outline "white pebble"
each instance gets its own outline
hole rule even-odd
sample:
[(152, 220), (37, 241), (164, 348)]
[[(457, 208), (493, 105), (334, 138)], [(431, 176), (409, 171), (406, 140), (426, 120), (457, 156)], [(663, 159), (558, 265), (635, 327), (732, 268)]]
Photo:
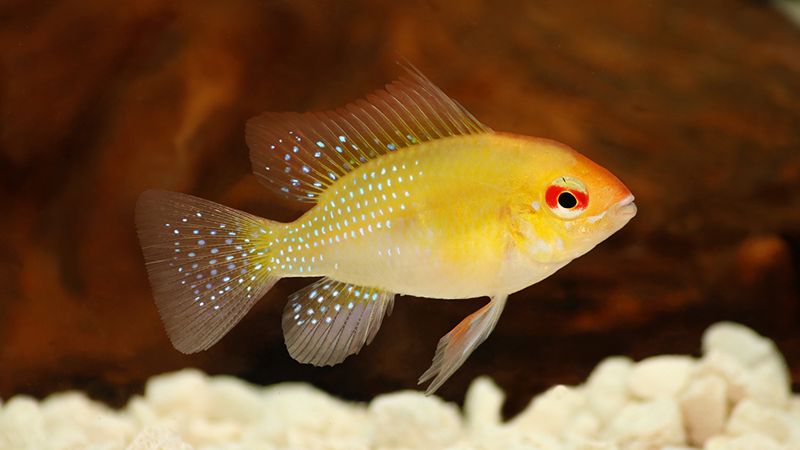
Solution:
[(518, 435), (519, 442), (506, 446), (499, 447), (494, 445), (484, 448), (491, 449), (500, 449), (521, 450), (564, 450), (558, 439), (548, 434), (542, 433), (526, 433), (528, 434)]
[(145, 427), (134, 439), (132, 443), (125, 450), (192, 450), (192, 447), (177, 436), (168, 427), (161, 425)]
[(789, 402), (789, 406), (786, 411), (788, 417), (790, 428), (789, 444), (797, 448), (800, 448), (800, 395), (793, 394)]
[(785, 408), (788, 404), (791, 393), (791, 376), (788, 368), (782, 356), (778, 354), (777, 357), (770, 357), (755, 366), (752, 371), (747, 388), (747, 395), (751, 398), (765, 405), (781, 408)]
[(102, 404), (89, 399), (85, 394), (77, 392), (68, 392), (51, 395), (41, 403), (41, 410), (48, 429), (48, 434), (51, 441), (58, 442), (65, 447), (79, 448), (102, 443), (114, 442), (122, 444), (131, 440), (136, 433), (136, 429), (126, 417)]
[(136, 395), (130, 399), (126, 408), (127, 414), (138, 427), (142, 428), (149, 425), (154, 425), (159, 422), (159, 418), (157, 414), (145, 400), (143, 397)]
[(582, 410), (575, 415), (564, 431), (564, 436), (579, 436), (584, 438), (591, 439), (597, 436), (601, 429), (601, 422), (591, 410)]
[(684, 420), (684, 424), (688, 434), (689, 443), (701, 448), (706, 440), (723, 431), (726, 419), (728, 407), (727, 396), (727, 387), (723, 378), (717, 375), (709, 374), (692, 380), (687, 388), (681, 395), (679, 399)]
[(678, 446), (685, 445), (685, 435), (680, 410), (676, 401), (671, 398), (663, 397), (658, 399), (644, 402), (629, 403), (615, 416), (601, 435), (601, 438), (617, 442), (620, 448), (626, 450), (648, 450), (659, 449), (665, 446)]
[(563, 448), (559, 439), (549, 434), (533, 431), (520, 431), (505, 425), (500, 426), (490, 426), (484, 427), (478, 434), (472, 434), (471, 445), (470, 449), (475, 448), (483, 450), (503, 449), (548, 450), (562, 450)]
[(602, 361), (592, 372), (583, 388), (586, 394), (589, 405), (598, 418), (604, 423), (610, 420), (630, 399), (630, 391), (628, 383), (634, 364), (630, 358), (624, 357), (610, 357)]
[(263, 389), (260, 398), (263, 403), (263, 414), (260, 420), (246, 429), (242, 440), (249, 442), (268, 442), (276, 448), (313, 448), (326, 441), (349, 442), (352, 447), (361, 448), (369, 442), (371, 430), (367, 421), (365, 408), (339, 400), (305, 383), (284, 383)]
[(35, 399), (25, 396), (15, 396), (5, 403), (0, 411), (0, 449), (44, 449), (49, 447), (46, 437), (45, 421), (38, 404)]
[(221, 446), (227, 443), (239, 440), (245, 428), (244, 424), (231, 420), (210, 420), (205, 417), (194, 417), (188, 423), (181, 437), (190, 443), (197, 442), (201, 442), (210, 446)]
[(788, 415), (784, 412), (763, 406), (749, 399), (745, 399), (737, 404), (734, 408), (732, 412), (726, 428), (727, 434), (734, 436), (756, 433), (767, 436), (779, 443), (784, 443), (788, 441), (791, 432), (788, 420)]
[(619, 450), (619, 447), (613, 442), (608, 441), (592, 440), (575, 436), (567, 437), (564, 448), (567, 450)]
[(701, 360), (674, 356), (651, 357), (635, 365), (629, 358), (609, 358), (600, 363), (583, 386), (557, 386), (536, 397), (524, 411), (506, 423), (502, 421), (503, 392), (488, 378), (477, 378), (466, 395), (464, 411), (440, 399), (409, 391), (379, 396), (369, 405), (345, 402), (303, 383), (285, 383), (267, 388), (254, 386), (231, 377), (211, 377), (192, 369), (151, 378), (143, 396), (133, 396), (124, 410), (116, 411), (75, 392), (52, 395), (42, 402), (20, 395), (0, 404), (0, 449), (8, 449), (171, 450), (211, 450), (374, 449), (525, 450), (784, 450), (800, 448), (800, 395), (791, 395), (786, 363), (770, 341), (742, 327), (729, 323), (710, 328), (704, 339), (705, 352)]
[(732, 438), (727, 436), (718, 436), (708, 440), (703, 450), (789, 450), (784, 447), (770, 438), (764, 435), (752, 433)]
[(643, 399), (652, 399), (664, 396), (673, 397), (683, 390), (686, 385), (693, 370), (694, 360), (687, 356), (679, 356), (665, 355), (645, 359), (635, 365), (630, 376), (630, 389), (633, 394)]
[(484, 376), (475, 379), (471, 384), (466, 394), (464, 404), (464, 415), (467, 428), (471, 433), (478, 432), (486, 426), (500, 426), (502, 418), (502, 406), (505, 399), (505, 395), (501, 389), (489, 378)]
[(752, 366), (776, 353), (774, 343), (770, 340), (759, 335), (751, 329), (739, 324), (728, 322), (722, 322), (711, 325), (703, 334), (702, 341), (703, 352), (718, 351), (726, 353), (734, 357), (747, 366)]
[(447, 403), (437, 397), (426, 397), (423, 393), (414, 391), (404, 391), (398, 393), (382, 395), (375, 398), (369, 406), (369, 416), (375, 430), (375, 439), (373, 443), (375, 447), (394, 447), (440, 449), (453, 445), (460, 436), (462, 426), (458, 409), (454, 404)]
[(534, 398), (527, 408), (521, 413), (510, 421), (509, 426), (517, 430), (527, 432), (532, 431), (550, 434), (556, 436), (561, 435), (577, 413), (585, 407), (587, 403), (586, 395), (577, 389), (559, 385), (550, 389), (538, 397)]
[(703, 356), (698, 366), (698, 375), (713, 374), (719, 375), (725, 380), (728, 387), (728, 397), (731, 402), (735, 403), (747, 398), (751, 398), (764, 405), (779, 408), (786, 408), (790, 393), (789, 378), (786, 367), (774, 360), (769, 358), (752, 368), (748, 368), (738, 359), (727, 353), (716, 350), (711, 350)]
[(260, 397), (260, 389), (231, 376), (218, 376), (211, 378), (209, 385), (209, 399), (210, 403), (209, 416), (212, 420), (234, 420), (246, 424), (259, 420), (263, 415), (264, 403)]
[(209, 398), (208, 376), (195, 369), (185, 369), (180, 371), (156, 376), (150, 379), (146, 385), (144, 399), (157, 414), (162, 415), (179, 410), (190, 415), (204, 415), (208, 412)]
[[(703, 334), (704, 360), (711, 356), (720, 361), (720, 354), (726, 355), (729, 359), (737, 361), (745, 373), (744, 375), (736, 374), (735, 380), (730, 379), (732, 400), (736, 401), (746, 398), (751, 398), (765, 405), (784, 408), (790, 396), (790, 375), (785, 361), (772, 340), (759, 335), (752, 330), (742, 325), (728, 322), (722, 322), (713, 325)], [(726, 361), (727, 369), (732, 369), (734, 365)]]
[(710, 375), (718, 375), (724, 379), (728, 388), (728, 399), (734, 403), (746, 398), (747, 394), (750, 375), (748, 369), (744, 366), (742, 362), (728, 354), (717, 350), (710, 350), (703, 355), (698, 365), (697, 376)]

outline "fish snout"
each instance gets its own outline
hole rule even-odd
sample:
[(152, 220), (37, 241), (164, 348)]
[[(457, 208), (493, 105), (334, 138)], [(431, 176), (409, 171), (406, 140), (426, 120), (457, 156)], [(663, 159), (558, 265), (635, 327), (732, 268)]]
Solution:
[(635, 197), (631, 194), (619, 202), (617, 204), (615, 210), (616, 215), (619, 216), (625, 217), (629, 220), (635, 216), (637, 212), (637, 207), (633, 201)]

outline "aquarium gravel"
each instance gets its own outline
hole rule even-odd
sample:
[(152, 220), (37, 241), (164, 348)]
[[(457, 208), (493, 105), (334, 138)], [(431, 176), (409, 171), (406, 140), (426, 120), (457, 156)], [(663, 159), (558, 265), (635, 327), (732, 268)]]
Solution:
[(663, 355), (636, 362), (624, 357), (611, 357), (601, 362), (581, 386), (556, 386), (535, 398), (525, 410), (506, 422), (500, 417), (505, 394), (487, 377), (476, 379), (467, 392), (464, 408), (412, 390), (380, 395), (368, 404), (344, 402), (306, 384), (290, 383), (260, 388), (229, 376), (208, 376), (192, 368), (151, 378), (143, 396), (134, 396), (122, 410), (113, 410), (79, 392), (56, 393), (41, 401), (20, 394), (0, 404), (0, 449), (169, 450), (380, 449), (647, 450), (654, 449), (763, 450), (800, 448), (800, 396), (791, 394), (786, 364), (773, 342), (740, 325), (726, 322), (711, 326), (703, 336), (702, 357)]

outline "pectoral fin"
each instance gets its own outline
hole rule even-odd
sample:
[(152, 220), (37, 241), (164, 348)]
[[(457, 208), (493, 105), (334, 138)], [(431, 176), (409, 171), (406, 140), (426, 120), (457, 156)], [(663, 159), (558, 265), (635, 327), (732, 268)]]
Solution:
[(491, 302), (466, 318), (439, 341), (432, 365), (419, 379), (420, 384), (434, 377), (433, 381), (426, 390), (425, 395), (431, 395), (462, 365), (469, 356), (488, 336), (494, 328), (504, 308), (508, 296), (504, 294), (492, 297)]
[(333, 365), (340, 363), (348, 356), (359, 352), (363, 345), (371, 343), (380, 326), (385, 313), (390, 315), (395, 294), (375, 288), (357, 286), (325, 278), (297, 292), (291, 296), (284, 311), (282, 323), (286, 345), (291, 357), (302, 363), (309, 363), (316, 366)]

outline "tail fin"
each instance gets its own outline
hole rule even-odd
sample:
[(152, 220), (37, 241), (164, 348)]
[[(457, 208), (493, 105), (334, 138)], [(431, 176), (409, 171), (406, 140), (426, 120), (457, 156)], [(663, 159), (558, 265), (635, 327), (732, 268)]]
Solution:
[(266, 255), (271, 236), (279, 224), (205, 200), (188, 195), (166, 191), (148, 190), (141, 194), (136, 206), (136, 221), (139, 239), (144, 253), (151, 285), (159, 313), (174, 347), (184, 353), (192, 353), (208, 349), (230, 331), (259, 299), (277, 282), (278, 278), (271, 275)]

